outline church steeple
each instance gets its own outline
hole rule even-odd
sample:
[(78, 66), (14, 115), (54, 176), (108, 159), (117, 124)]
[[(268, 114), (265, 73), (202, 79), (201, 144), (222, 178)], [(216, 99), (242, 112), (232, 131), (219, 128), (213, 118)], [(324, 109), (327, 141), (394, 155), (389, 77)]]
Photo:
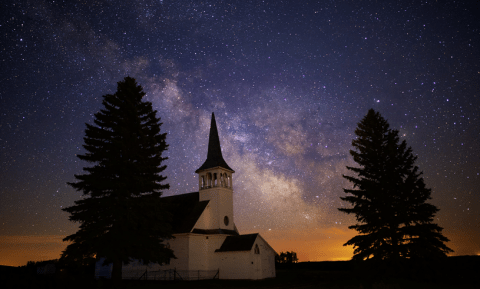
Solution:
[(209, 201), (206, 209), (209, 212), (203, 220), (197, 224), (201, 229), (212, 230), (227, 230), (234, 233), (235, 227), (233, 220), (233, 184), (232, 175), (234, 172), (225, 161), (222, 155), (216, 122), (213, 112), (212, 117), (210, 131), (207, 158), (203, 164), (196, 172), (199, 178), (199, 201)]
[(201, 171), (214, 168), (219, 167), (226, 169), (234, 173), (234, 172), (228, 165), (224, 159), (222, 155), (218, 133), (217, 127), (214, 114), (213, 112), (212, 115), (210, 131), (208, 149), (207, 158), (201, 167), (194, 172), (198, 173)]

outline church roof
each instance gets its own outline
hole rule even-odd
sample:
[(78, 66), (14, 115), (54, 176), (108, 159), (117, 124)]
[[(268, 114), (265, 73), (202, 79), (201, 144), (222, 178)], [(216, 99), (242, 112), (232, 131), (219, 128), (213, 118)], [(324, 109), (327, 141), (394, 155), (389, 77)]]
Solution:
[(168, 205), (169, 212), (172, 214), (172, 228), (174, 234), (185, 233), (209, 234), (207, 235), (216, 234), (221, 234), (238, 235), (238, 231), (234, 230), (220, 229), (212, 229), (208, 230), (200, 229), (194, 229), (195, 225), (207, 206), (209, 202), (208, 200), (203, 201), (199, 201), (199, 192), (186, 193), (188, 194), (175, 195), (162, 198)]
[(242, 251), (249, 251), (251, 250), (258, 235), (258, 233), (254, 233), (256, 234), (251, 234), (232, 236), (227, 236), (220, 248), (215, 251), (215, 252), (219, 252)]
[(200, 168), (195, 171), (197, 173), (203, 170), (211, 168), (220, 167), (227, 169), (234, 172), (228, 165), (224, 159), (222, 155), (220, 144), (217, 127), (215, 119), (214, 113), (212, 113), (212, 117), (210, 131), (208, 148), (207, 159)]
[(167, 202), (169, 206), (169, 210), (172, 214), (172, 225), (173, 233), (187, 233), (191, 232), (194, 226), (206, 207), (209, 202), (208, 200), (204, 201), (199, 201), (199, 192), (190, 193), (165, 197), (163, 199)]

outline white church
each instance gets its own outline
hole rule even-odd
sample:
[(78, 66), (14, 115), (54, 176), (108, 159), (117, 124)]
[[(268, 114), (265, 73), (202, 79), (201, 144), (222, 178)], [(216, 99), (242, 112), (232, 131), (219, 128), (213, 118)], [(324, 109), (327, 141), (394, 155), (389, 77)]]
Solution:
[[(169, 264), (153, 264), (145, 265), (138, 262), (132, 262), (128, 265), (123, 265), (122, 272), (123, 279), (137, 279), (146, 274), (145, 279), (150, 279), (154, 278), (194, 280), (202, 278), (235, 279), (262, 279), (275, 277), (275, 250), (258, 234), (240, 235), (234, 223), (233, 206), (233, 181), (232, 176), (234, 172), (223, 158), (214, 114), (212, 113), (207, 159), (200, 168), (195, 171), (199, 176), (199, 191), (190, 193), (166, 197), (164, 198), (170, 205), (174, 220), (173, 222), (174, 238), (169, 240), (167, 244), (173, 251), (177, 259), (171, 259)], [(96, 265), (96, 276), (110, 277), (111, 266), (101, 266), (101, 260)], [(200, 276), (203, 272), (211, 277)], [(165, 274), (176, 275), (169, 277)]]

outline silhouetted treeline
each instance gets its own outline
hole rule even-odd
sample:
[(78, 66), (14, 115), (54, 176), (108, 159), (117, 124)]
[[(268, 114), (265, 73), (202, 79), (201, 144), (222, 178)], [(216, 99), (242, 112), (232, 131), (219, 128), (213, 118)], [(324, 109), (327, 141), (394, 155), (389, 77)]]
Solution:
[(84, 264), (63, 262), (56, 259), (55, 260), (37, 261), (30, 261), (25, 265), (20, 267), (0, 266), (0, 288), (7, 288), (11, 289), (18, 288), (67, 288), (71, 289), (80, 288), (90, 288), (95, 287), (96, 281), (94, 280), (95, 264), (94, 259)]
[(281, 252), (280, 254), (276, 254), (275, 259), (275, 263), (276, 269), (285, 269), (290, 268), (292, 263), (293, 264), (298, 263), (298, 258), (296, 252), (290, 251), (286, 251), (288, 252)]

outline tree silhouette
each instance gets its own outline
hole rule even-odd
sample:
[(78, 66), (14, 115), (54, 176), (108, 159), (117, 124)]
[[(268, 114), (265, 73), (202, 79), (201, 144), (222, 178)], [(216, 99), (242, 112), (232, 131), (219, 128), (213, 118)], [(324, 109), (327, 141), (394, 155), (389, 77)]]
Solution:
[(150, 103), (142, 100), (145, 93), (132, 77), (125, 77), (118, 85), (116, 93), (112, 95), (108, 94), (103, 96), (103, 108), (95, 114), (94, 125), (86, 124), (84, 143), (85, 153), (77, 157), (93, 165), (83, 168), (85, 174), (75, 175), (77, 182), (68, 184), (78, 191), (83, 191), (83, 197), (72, 206), (62, 209), (70, 214), (69, 220), (80, 223), (79, 231), (63, 239), (71, 242), (63, 253), (61, 259), (80, 261), (97, 256), (105, 258), (104, 264), (113, 263), (112, 280), (122, 280), (122, 263), (128, 264), (131, 259), (141, 260), (146, 263), (153, 262), (163, 263), (174, 257), (173, 251), (165, 246), (162, 241), (171, 238), (172, 229), (170, 223), (171, 217), (161, 199), (162, 190), (168, 189), (170, 185), (161, 183), (167, 180), (165, 176), (160, 175), (167, 167), (162, 163), (167, 159), (161, 155), (167, 148), (166, 133), (160, 133), (161, 123)]
[(275, 259), (276, 263), (279, 264), (291, 264), (299, 262), (297, 257), (296, 252), (290, 251), (292, 252), (286, 251), (288, 252), (281, 252), (280, 254), (276, 254)]
[(353, 184), (353, 189), (343, 189), (349, 195), (340, 199), (352, 204), (353, 208), (338, 208), (343, 212), (355, 215), (358, 223), (348, 227), (356, 230), (359, 234), (343, 245), (354, 245), (354, 253), (353, 260), (366, 260), (366, 259), (395, 261), (409, 259), (436, 260), (453, 251), (443, 243), (450, 241), (441, 234), (442, 228), (433, 223), (433, 218), (438, 209), (433, 205), (425, 202), (430, 199), (431, 190), (425, 186), (422, 174), (414, 164), (417, 158), (412, 153), (411, 147), (407, 147), (406, 140), (400, 142), (398, 131), (390, 129), (387, 121), (377, 112), (370, 108), (367, 114), (361, 121), (355, 131), (357, 137), (352, 142), (354, 149), (349, 152), (359, 167), (346, 167), (356, 176), (342, 176)]

